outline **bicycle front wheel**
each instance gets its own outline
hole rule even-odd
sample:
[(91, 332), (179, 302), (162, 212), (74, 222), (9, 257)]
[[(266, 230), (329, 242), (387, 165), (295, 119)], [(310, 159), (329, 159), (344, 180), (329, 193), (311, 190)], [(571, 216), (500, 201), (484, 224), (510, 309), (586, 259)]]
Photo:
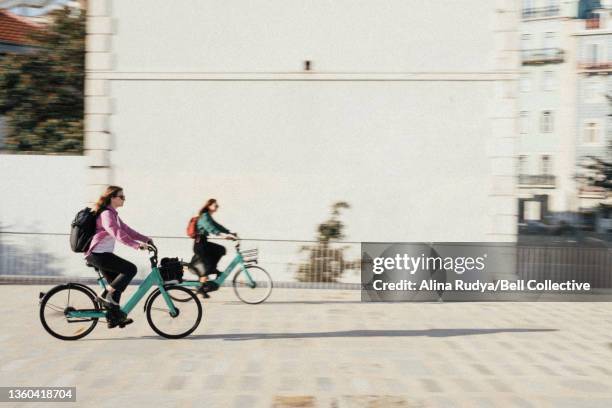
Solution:
[(151, 327), (156, 333), (165, 338), (176, 339), (187, 336), (193, 332), (199, 325), (203, 314), (201, 303), (194, 293), (188, 289), (180, 286), (169, 286), (164, 288), (171, 299), (176, 298), (184, 299), (190, 297), (190, 301), (185, 302), (178, 305), (173, 302), (176, 313), (172, 313), (161, 291), (158, 289), (153, 293), (150, 300), (147, 305), (146, 312), (148, 322)]
[(57, 338), (63, 340), (76, 340), (86, 336), (94, 329), (98, 322), (98, 318), (82, 318), (68, 317), (69, 312), (79, 310), (84, 310), (99, 311), (100, 307), (94, 295), (89, 291), (83, 287), (71, 284), (64, 284), (53, 288), (41, 299), (39, 315), (42, 325), (48, 333)]
[[(183, 303), (183, 302), (187, 302), (193, 299), (193, 297), (189, 294), (185, 292), (183, 292), (173, 291), (176, 293), (169, 293), (170, 297), (175, 301)], [(184, 287), (186, 288), (192, 293), (194, 293), (195, 288), (191, 287)]]
[(258, 304), (263, 302), (270, 296), (273, 286), (273, 281), (269, 274), (261, 267), (254, 265), (248, 265), (245, 269), (241, 269), (233, 278), (233, 284), (234, 292), (240, 300), (248, 304)]

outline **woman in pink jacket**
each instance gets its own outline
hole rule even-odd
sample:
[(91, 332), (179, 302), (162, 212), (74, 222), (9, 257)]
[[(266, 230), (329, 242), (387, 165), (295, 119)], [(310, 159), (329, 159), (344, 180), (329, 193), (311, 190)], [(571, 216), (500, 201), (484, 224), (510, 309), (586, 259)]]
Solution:
[[(137, 272), (137, 268), (133, 263), (121, 258), (113, 253), (116, 240), (135, 249), (145, 250), (148, 243), (152, 243), (152, 239), (133, 230), (119, 218), (117, 209), (123, 206), (126, 198), (121, 187), (117, 186), (109, 186), (96, 203), (93, 209), (97, 213), (96, 232), (85, 255), (87, 262), (99, 269), (109, 284), (108, 289), (99, 296), (101, 301), (108, 307), (118, 308), (121, 295)], [(132, 323), (131, 319), (123, 319), (120, 323), (124, 325)]]

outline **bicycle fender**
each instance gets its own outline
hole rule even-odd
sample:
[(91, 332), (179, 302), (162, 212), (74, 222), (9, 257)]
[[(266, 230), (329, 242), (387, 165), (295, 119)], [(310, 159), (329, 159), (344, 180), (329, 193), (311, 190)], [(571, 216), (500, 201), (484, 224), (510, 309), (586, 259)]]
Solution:
[[(158, 286), (156, 289), (151, 292), (145, 301), (143, 307), (143, 311), (146, 311), (148, 305), (153, 295), (160, 291)], [(174, 286), (179, 286), (181, 285), (173, 284), (168, 284), (163, 286), (165, 287), (163, 288), (167, 289)]]
[(148, 305), (151, 300), (152, 296), (158, 292), (159, 290), (159, 288), (158, 288), (154, 290), (153, 290), (148, 296), (143, 305), (143, 311), (147, 312), (146, 311)]
[(92, 289), (88, 286), (83, 284), (77, 283), (67, 283), (67, 286), (70, 287), (79, 287), (84, 289), (90, 293), (93, 297), (93, 298), (97, 300), (97, 293)]

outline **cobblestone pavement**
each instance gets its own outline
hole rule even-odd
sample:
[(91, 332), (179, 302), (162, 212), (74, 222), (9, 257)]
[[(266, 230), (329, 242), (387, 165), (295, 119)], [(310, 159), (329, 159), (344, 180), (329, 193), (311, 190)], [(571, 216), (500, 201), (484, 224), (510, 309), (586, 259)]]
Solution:
[[(136, 323), (124, 329), (107, 329), (102, 323), (87, 338), (74, 342), (57, 341), (45, 332), (38, 320), (38, 292), (49, 287), (8, 285), (0, 286), (4, 314), (0, 340), (0, 386), (77, 386), (77, 403), (69, 406), (104, 407), (138, 406), (161, 407), (535, 407), (612, 407), (612, 305), (605, 303), (413, 303), (380, 304), (360, 303), (358, 291), (276, 289), (265, 304), (252, 306), (237, 302), (230, 288), (223, 288), (205, 303), (206, 317), (193, 335), (183, 340), (163, 340), (152, 332), (140, 305), (132, 312)], [(18, 403), (19, 407), (42, 405), (38, 403)]]

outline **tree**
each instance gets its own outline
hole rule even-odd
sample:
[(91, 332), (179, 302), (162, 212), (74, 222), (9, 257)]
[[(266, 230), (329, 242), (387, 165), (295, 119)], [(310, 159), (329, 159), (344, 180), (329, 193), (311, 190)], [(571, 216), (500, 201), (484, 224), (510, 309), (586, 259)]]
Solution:
[(58, 152), (71, 153), (81, 153), (83, 148), (83, 133), (85, 57), (85, 12), (66, 7), (55, 11), (50, 16), (52, 22), (46, 27), (32, 34), (32, 52), (20, 54), (8, 54), (0, 60), (0, 115), (4, 115), (7, 120), (9, 134), (4, 138), (4, 148), (9, 151), (48, 153)]
[(297, 273), (297, 279), (301, 282), (337, 282), (345, 270), (356, 269), (359, 265), (359, 261), (346, 261), (344, 258), (344, 251), (347, 247), (337, 247), (335, 248), (330, 245), (334, 240), (340, 240), (344, 238), (344, 225), (339, 218), (341, 209), (346, 209), (350, 208), (349, 204), (341, 201), (332, 205), (331, 218), (320, 224), (317, 229), (318, 235), (316, 244), (301, 247), (301, 252), (309, 252), (308, 259), (305, 263), (300, 264)]
[[(608, 193), (612, 191), (612, 161), (600, 157), (592, 156), (583, 157), (579, 167), (579, 173), (576, 178), (582, 183), (589, 186), (603, 189)], [(609, 141), (608, 147), (608, 158), (612, 156), (612, 141)], [(612, 95), (606, 95), (608, 102), (612, 105)], [(612, 117), (612, 114), (607, 115)]]

